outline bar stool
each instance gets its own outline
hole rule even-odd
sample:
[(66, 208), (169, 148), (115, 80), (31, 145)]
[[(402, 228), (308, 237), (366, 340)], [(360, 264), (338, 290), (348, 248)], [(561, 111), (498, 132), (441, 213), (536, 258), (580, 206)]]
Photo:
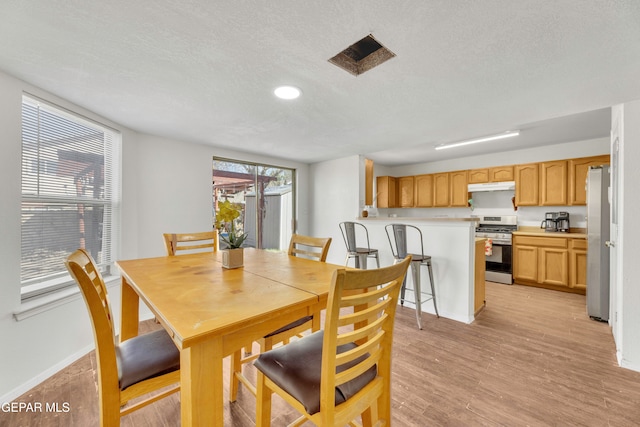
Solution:
[[(394, 259), (394, 264), (403, 260), (407, 255), (411, 255), (411, 268), (413, 283), (413, 287), (416, 309), (416, 316), (419, 329), (422, 329), (421, 318), (421, 305), (432, 299), (436, 315), (439, 318), (437, 306), (432, 268), (431, 257), (424, 254), (424, 248), (422, 232), (418, 227), (404, 224), (388, 224), (385, 228)], [(408, 254), (407, 247), (407, 231), (410, 230), (415, 236), (419, 238), (421, 249), (420, 254)], [(431, 294), (422, 291), (421, 287), (420, 270), (423, 265), (428, 267), (431, 290)], [(401, 289), (400, 302), (403, 306), (406, 287), (406, 276)], [(392, 241), (391, 234), (394, 237)]]
[[(376, 259), (377, 268), (380, 268), (378, 249), (370, 249), (368, 232), (366, 227), (363, 224), (355, 222), (342, 222), (339, 225), (347, 250), (345, 265), (347, 265), (350, 258), (355, 258), (355, 268), (367, 269), (367, 258), (371, 257)], [(366, 247), (357, 247), (356, 230), (360, 226), (366, 237)]]

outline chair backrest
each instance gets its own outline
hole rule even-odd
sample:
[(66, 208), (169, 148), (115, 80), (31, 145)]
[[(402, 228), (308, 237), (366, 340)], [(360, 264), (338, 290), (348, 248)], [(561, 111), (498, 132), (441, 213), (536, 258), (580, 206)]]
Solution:
[[(391, 366), (391, 358), (395, 312), (398, 302), (398, 295), (411, 259), (407, 257), (397, 264), (385, 268), (369, 270), (355, 270), (339, 269), (334, 274), (328, 299), (324, 330), (322, 361), (321, 402), (322, 411), (335, 404), (336, 387), (353, 379), (377, 365), (377, 377), (363, 389), (363, 395), (378, 386), (375, 382), (382, 382), (382, 395), (386, 401), (390, 402)], [(338, 353), (338, 347), (356, 342), (357, 346), (354, 350)], [(388, 405), (380, 405), (381, 416), (389, 425)]]
[[(79, 249), (69, 255), (65, 263), (66, 267), (79, 286), (89, 312), (93, 327), (96, 349), (96, 353), (99, 381), (115, 381), (115, 388), (118, 384), (114, 329), (112, 313), (106, 287), (102, 277), (92, 257), (83, 249)], [(104, 370), (115, 374), (103, 379)]]
[(163, 234), (167, 254), (170, 256), (178, 255), (179, 252), (187, 253), (204, 252), (216, 252), (219, 246), (218, 239), (218, 234), (216, 230), (211, 231), (179, 234), (175, 233), (167, 233)]
[(419, 239), (421, 250), (420, 255), (424, 255), (424, 248), (422, 234), (421, 230), (416, 226), (404, 224), (389, 224), (384, 227), (389, 241), (394, 258), (399, 259), (404, 259), (408, 253), (408, 240), (407, 236), (408, 230), (412, 230)]
[(361, 223), (353, 222), (346, 221), (339, 224), (343, 239), (347, 248), (347, 252), (356, 252), (357, 248), (356, 229), (359, 228), (363, 230), (366, 237), (367, 247), (368, 251), (370, 248), (368, 232), (367, 228)]
[(297, 234), (293, 234), (291, 238), (289, 247), (288, 254), (292, 256), (300, 256), (320, 261), (325, 263), (328, 253), (329, 248), (332, 238), (319, 238), (301, 235)]

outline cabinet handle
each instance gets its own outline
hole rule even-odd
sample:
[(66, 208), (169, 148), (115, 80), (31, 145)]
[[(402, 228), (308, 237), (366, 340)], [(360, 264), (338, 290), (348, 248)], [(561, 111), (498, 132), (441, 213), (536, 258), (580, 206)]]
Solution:
[(605, 246), (609, 248), (614, 247), (615, 247), (615, 242), (613, 241), (605, 241)]

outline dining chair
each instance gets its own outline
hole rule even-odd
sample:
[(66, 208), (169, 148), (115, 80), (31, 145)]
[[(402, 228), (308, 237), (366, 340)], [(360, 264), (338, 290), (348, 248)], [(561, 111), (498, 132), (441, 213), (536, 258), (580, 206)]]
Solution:
[[(411, 255), (411, 267), (414, 296), (414, 301), (416, 308), (416, 318), (419, 329), (422, 329), (422, 304), (432, 299), (436, 316), (439, 318), (438, 308), (437, 307), (431, 256), (424, 254), (424, 244), (422, 232), (418, 227), (412, 225), (402, 224), (387, 224), (385, 229), (394, 259), (394, 263), (404, 259), (407, 255)], [(421, 276), (420, 272), (422, 265), (427, 267), (430, 280), (431, 293), (422, 291), (421, 284)], [(409, 232), (413, 239), (418, 241), (421, 249), (419, 253), (408, 253), (408, 246)], [(400, 298), (400, 304), (404, 305), (406, 286), (406, 277), (402, 286)]]
[[(65, 264), (71, 275), (78, 283), (89, 312), (93, 328), (96, 352), (100, 421), (102, 427), (120, 425), (120, 418), (130, 413), (180, 390), (180, 354), (172, 339), (164, 329), (138, 336), (117, 344), (107, 290), (100, 272), (91, 256), (83, 249), (78, 249), (66, 258)], [(143, 400), (131, 405), (125, 406), (130, 400), (146, 395), (151, 395)], [(161, 389), (159, 393), (153, 394)]]
[(409, 256), (396, 264), (386, 268), (369, 270), (339, 269), (334, 273), (327, 305), (324, 329), (291, 343), (261, 354), (254, 364), (258, 370), (256, 423), (258, 427), (270, 426), (272, 393), (276, 393), (303, 415), (290, 425), (299, 425), (308, 419), (318, 426), (334, 426), (355, 425), (354, 420), (361, 416), (362, 426), (381, 425), (391, 425), (391, 399), (390, 394), (392, 345), (395, 313), (400, 288), (411, 260)]
[(165, 233), (163, 236), (167, 253), (170, 256), (181, 254), (210, 251), (216, 252), (219, 247), (218, 234), (216, 230), (192, 233), (183, 233), (179, 234), (173, 233)]
[[(347, 248), (347, 254), (345, 262), (346, 266), (350, 258), (355, 258), (355, 268), (367, 268), (367, 258), (371, 257), (376, 259), (377, 268), (380, 268), (379, 257), (378, 250), (370, 247), (368, 231), (366, 227), (362, 224), (357, 222), (346, 221), (339, 224), (339, 225), (343, 239)], [(366, 239), (366, 247), (362, 246), (360, 247), (356, 244), (359, 242), (363, 243), (365, 239), (357, 240), (357, 230), (360, 230), (360, 235), (364, 235)]]
[[(291, 338), (297, 337), (301, 337), (304, 332), (312, 328), (313, 316), (306, 316), (272, 332), (257, 341), (260, 347), (260, 352), (256, 354), (245, 352), (244, 356), (236, 352), (232, 356), (230, 369), (231, 373), (230, 400), (232, 402), (236, 400), (240, 382), (254, 395), (256, 395), (256, 386), (242, 373), (242, 366), (255, 360), (262, 353), (271, 349), (276, 345), (280, 343), (286, 344), (290, 342)], [(288, 256), (295, 256), (325, 262), (332, 239), (333, 238), (319, 238), (297, 234), (293, 234), (290, 243), (288, 251)], [(251, 348), (250, 344), (244, 348)]]

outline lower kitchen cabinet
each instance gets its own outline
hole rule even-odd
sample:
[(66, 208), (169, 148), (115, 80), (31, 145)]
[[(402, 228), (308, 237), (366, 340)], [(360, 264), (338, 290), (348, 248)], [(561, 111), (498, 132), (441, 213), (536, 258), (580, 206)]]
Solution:
[(570, 239), (569, 243), (570, 251), (570, 287), (576, 290), (586, 292), (587, 264), (587, 239)]
[(586, 241), (582, 239), (572, 239), (568, 237), (542, 237), (513, 235), (513, 274), (515, 283), (520, 284), (578, 293), (584, 293), (586, 289)]

